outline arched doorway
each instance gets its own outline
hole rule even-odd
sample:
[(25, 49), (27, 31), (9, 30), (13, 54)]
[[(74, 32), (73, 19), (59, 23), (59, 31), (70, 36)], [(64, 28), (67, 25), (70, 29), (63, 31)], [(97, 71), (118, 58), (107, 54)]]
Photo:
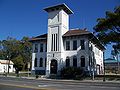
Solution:
[(50, 74), (57, 74), (57, 60), (53, 59), (52, 61), (51, 59), (50, 70)]

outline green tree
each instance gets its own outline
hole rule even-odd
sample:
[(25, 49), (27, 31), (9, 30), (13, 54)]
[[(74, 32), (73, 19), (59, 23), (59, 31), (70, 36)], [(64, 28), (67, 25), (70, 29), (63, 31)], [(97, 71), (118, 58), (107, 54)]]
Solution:
[(115, 58), (116, 56), (116, 58), (118, 62), (118, 72), (119, 70), (119, 61), (118, 57), (120, 50), (120, 6), (119, 6), (115, 8), (113, 12), (109, 11), (106, 11), (106, 17), (104, 18), (98, 18), (97, 21), (98, 22), (96, 26), (95, 25), (94, 29), (97, 34), (98, 39), (105, 45), (110, 44), (112, 43), (113, 47), (113, 51), (112, 49), (111, 53)]
[(11, 60), (14, 61), (14, 66), (16, 70), (16, 72), (18, 72), (22, 70), (24, 65), (23, 58), (21, 55), (19, 55)]
[(115, 45), (119, 51), (120, 49), (120, 6), (119, 6), (115, 8), (114, 11), (115, 12), (107, 11), (106, 12), (106, 17), (104, 18), (98, 18), (97, 21), (98, 22), (96, 26), (95, 25), (94, 29), (97, 34), (97, 36), (101, 42), (105, 45), (110, 43), (114, 43), (114, 47)]
[(23, 69), (27, 69), (28, 62), (29, 63), (31, 63), (31, 56), (32, 52), (31, 54), (32, 50), (32, 45), (29, 41), (29, 37), (23, 37), (21, 41), (22, 46), (21, 55), (22, 55), (24, 64)]
[(27, 69), (25, 67), (29, 61), (30, 63), (31, 61), (31, 43), (29, 42), (29, 38), (27, 37), (23, 37), (23, 39), (21, 40), (16, 40), (15, 38), (9, 37), (5, 40), (2, 40), (0, 43), (0, 58), (3, 59), (8, 59), (13, 61), (15, 68), (17, 71), (23, 70)]

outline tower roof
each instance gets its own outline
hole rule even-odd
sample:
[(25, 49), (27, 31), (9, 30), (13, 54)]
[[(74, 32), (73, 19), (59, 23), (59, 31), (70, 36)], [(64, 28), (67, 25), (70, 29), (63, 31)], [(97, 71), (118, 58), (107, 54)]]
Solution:
[(57, 10), (62, 10), (62, 9), (68, 14), (73, 14), (73, 11), (64, 3), (62, 4), (61, 4), (53, 6), (48, 7), (44, 9), (46, 12), (49, 12)]

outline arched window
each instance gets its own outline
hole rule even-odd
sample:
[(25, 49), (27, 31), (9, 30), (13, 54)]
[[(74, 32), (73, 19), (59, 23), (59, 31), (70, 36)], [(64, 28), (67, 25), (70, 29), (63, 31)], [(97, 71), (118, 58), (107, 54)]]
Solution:
[(73, 58), (73, 67), (77, 67), (77, 57), (75, 55)]
[(85, 57), (83, 56), (81, 56), (81, 67), (85, 67)]
[(40, 58), (40, 62), (39, 67), (43, 67), (43, 58)]
[(68, 56), (66, 59), (66, 67), (69, 67), (70, 65), (70, 58)]
[(37, 58), (35, 58), (34, 65), (34, 67), (37, 67)]

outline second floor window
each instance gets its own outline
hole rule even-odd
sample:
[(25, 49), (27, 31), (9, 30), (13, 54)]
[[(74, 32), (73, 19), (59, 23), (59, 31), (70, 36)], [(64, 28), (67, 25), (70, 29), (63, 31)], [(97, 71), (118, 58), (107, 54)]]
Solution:
[(38, 44), (35, 44), (35, 48), (34, 52), (38, 52)]
[(40, 52), (43, 52), (43, 44), (40, 44)]
[(66, 41), (66, 50), (70, 50), (70, 41)]
[(47, 52), (47, 44), (45, 44), (45, 52)]
[(85, 41), (84, 40), (80, 40), (80, 45), (82, 50), (86, 49), (85, 48)]
[(73, 50), (77, 50), (77, 40), (74, 40), (73, 43)]

